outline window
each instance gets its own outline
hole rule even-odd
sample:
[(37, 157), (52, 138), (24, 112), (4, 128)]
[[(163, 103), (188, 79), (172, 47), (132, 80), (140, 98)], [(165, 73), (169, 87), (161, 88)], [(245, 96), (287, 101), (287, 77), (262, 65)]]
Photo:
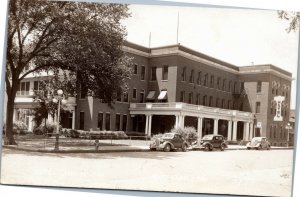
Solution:
[(216, 107), (219, 107), (219, 98), (216, 98)]
[(155, 81), (156, 79), (156, 67), (152, 67), (151, 70), (151, 81)]
[(141, 80), (145, 80), (145, 66), (141, 66)]
[(201, 85), (201, 72), (198, 72), (197, 83), (197, 85)]
[(143, 89), (140, 93), (140, 103), (143, 103), (144, 102), (144, 98), (145, 92)]
[(189, 93), (189, 98), (188, 103), (191, 104), (193, 103), (193, 93)]
[(214, 88), (214, 77), (215, 76), (211, 75), (210, 86), (212, 88)]
[(137, 98), (137, 91), (138, 90), (134, 89), (133, 90), (132, 98), (135, 99)]
[(117, 92), (117, 99), (116, 100), (120, 102), (121, 102), (121, 96), (120, 92)]
[(21, 82), (20, 85), (20, 89), (18, 90), (21, 90), (17, 92), (17, 95), (29, 95), (30, 83), (31, 82)]
[(256, 102), (256, 113), (260, 113), (260, 102)]
[(122, 129), (123, 131), (127, 131), (127, 116), (125, 113), (123, 116), (122, 125)]
[(168, 80), (168, 66), (163, 66), (163, 69), (162, 80)]
[(79, 124), (80, 122), (79, 127), (80, 130), (84, 130), (84, 112), (80, 112), (80, 117)]
[(197, 94), (196, 97), (196, 105), (200, 105), (200, 94)]
[(83, 99), (87, 96), (87, 91), (88, 93), (87, 88), (82, 87), (84, 86), (80, 86), (80, 98)]
[(221, 108), (225, 109), (225, 99), (222, 99), (222, 104)]
[(222, 90), (225, 91), (226, 89), (226, 79), (223, 79), (223, 83)]
[(105, 130), (109, 131), (111, 129), (110, 126), (110, 113), (106, 113), (105, 116)]
[(231, 92), (232, 90), (232, 81), (230, 79), (228, 87), (228, 91)]
[(205, 94), (203, 97), (203, 105), (205, 106), (207, 101), (205, 100), (207, 100), (207, 96)]
[(204, 86), (206, 86), (207, 88), (208, 84), (208, 74), (205, 74), (204, 82)]
[(123, 94), (123, 102), (128, 102), (128, 93), (124, 93), (126, 94)]
[(272, 138), (273, 137), (272, 132), (272, 126), (270, 126), (270, 138)]
[(240, 93), (243, 92), (244, 88), (244, 82), (241, 82), (240, 91)]
[(100, 112), (98, 114), (98, 121), (97, 126), (99, 129), (100, 130), (104, 129), (103, 128), (103, 114), (104, 113)]
[(209, 99), (209, 106), (212, 107), (213, 103), (213, 96), (210, 96)]
[(121, 118), (120, 114), (116, 114), (115, 127), (115, 131), (119, 131), (120, 129), (120, 118)]
[(137, 75), (138, 73), (138, 66), (139, 65), (135, 64), (134, 63), (133, 74)]
[(262, 83), (263, 82), (259, 81), (257, 83), (257, 93), (261, 93)]
[(180, 94), (180, 102), (185, 102), (185, 91), (181, 91)]
[(191, 70), (189, 81), (189, 83), (194, 83), (194, 70)]
[(36, 91), (40, 90), (39, 89), (39, 81), (34, 81), (34, 86), (33, 90)]
[(182, 81), (186, 81), (186, 67), (184, 67), (182, 71), (182, 76), (181, 74), (182, 80)]
[(231, 102), (231, 100), (228, 100), (228, 109), (232, 109)]
[(237, 82), (234, 82), (234, 93), (237, 93)]
[(217, 82), (217, 88), (220, 89), (221, 89), (221, 79), (222, 78), (218, 77)]

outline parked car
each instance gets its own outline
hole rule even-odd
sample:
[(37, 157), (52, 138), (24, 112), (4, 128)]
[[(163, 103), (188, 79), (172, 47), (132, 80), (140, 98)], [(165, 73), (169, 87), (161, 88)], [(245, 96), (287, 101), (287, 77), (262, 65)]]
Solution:
[(216, 148), (221, 149), (219, 150), (224, 151), (227, 146), (228, 148), (227, 143), (222, 135), (206, 135), (201, 139), (200, 144), (200, 149), (204, 149), (206, 151), (211, 151)]
[(264, 149), (270, 150), (269, 149), (271, 148), (271, 144), (270, 143), (266, 137), (255, 137), (249, 142), (248, 142), (246, 146), (248, 150), (253, 149), (259, 150)]
[(157, 138), (152, 141), (150, 145), (150, 150), (154, 151), (155, 150), (162, 150), (166, 152), (173, 150), (181, 149), (183, 152), (187, 151), (187, 149), (189, 146), (189, 144), (180, 134), (176, 133), (165, 133), (161, 138)]

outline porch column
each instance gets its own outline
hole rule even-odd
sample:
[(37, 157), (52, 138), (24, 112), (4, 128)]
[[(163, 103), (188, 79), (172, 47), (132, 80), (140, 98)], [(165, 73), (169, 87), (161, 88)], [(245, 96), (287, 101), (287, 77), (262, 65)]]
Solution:
[(18, 113), (17, 115), (17, 109), (16, 108), (14, 109), (13, 122), (17, 121), (17, 117)]
[(184, 123), (185, 117), (186, 116), (182, 115), (180, 116), (179, 117), (179, 127), (184, 128)]
[(237, 125), (238, 121), (236, 120), (234, 120), (233, 123), (233, 132), (232, 141), (236, 141), (237, 139)]
[(179, 126), (179, 115), (175, 115), (176, 119), (175, 117), (175, 126), (173, 127), (178, 128)]
[(218, 120), (220, 119), (215, 118), (214, 121), (214, 130), (213, 132), (216, 136), (218, 133)]
[(203, 119), (202, 117), (198, 117), (197, 131), (198, 137), (197, 135), (198, 139), (198, 145), (200, 145), (200, 140), (202, 137), (202, 133)]
[(243, 123), (247, 126), (245, 126), (246, 130), (246, 135), (245, 140), (248, 141), (249, 139), (249, 122), (248, 122)]
[(246, 141), (247, 140), (246, 137), (247, 133), (246, 135), (246, 122), (243, 122), (243, 140)]
[(152, 115), (149, 115), (149, 119), (148, 132), (148, 136), (150, 137), (151, 136), (151, 132), (152, 120)]
[(75, 110), (73, 110), (72, 113), (72, 127), (70, 128), (75, 129)]
[(145, 131), (145, 135), (148, 136), (148, 128), (149, 116), (147, 115), (145, 115), (146, 117)]
[(250, 133), (249, 138), (251, 139), (249, 139), (250, 141), (253, 137), (253, 122), (251, 122), (250, 125)]
[(228, 132), (227, 136), (227, 140), (230, 141), (232, 140), (232, 122), (230, 119), (228, 122), (228, 131), (226, 132)]

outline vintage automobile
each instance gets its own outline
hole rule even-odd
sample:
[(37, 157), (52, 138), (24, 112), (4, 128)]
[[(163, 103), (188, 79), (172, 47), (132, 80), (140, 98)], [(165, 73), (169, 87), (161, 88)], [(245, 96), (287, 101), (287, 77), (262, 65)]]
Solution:
[(227, 146), (228, 148), (227, 143), (222, 135), (204, 135), (200, 142), (200, 149), (204, 149), (206, 151), (211, 151), (216, 148), (222, 150), (220, 151), (224, 151)]
[(271, 147), (270, 143), (266, 137), (255, 137), (249, 142), (248, 142), (246, 146), (248, 150), (253, 149), (259, 150), (264, 149), (265, 149), (269, 150)]
[(180, 134), (176, 133), (166, 133), (160, 138), (156, 138), (152, 141), (150, 145), (150, 149), (151, 151), (158, 150), (162, 150), (166, 152), (168, 152), (172, 150), (180, 149), (184, 152), (186, 152), (188, 147), (189, 147), (189, 143), (184, 139), (183, 138)]

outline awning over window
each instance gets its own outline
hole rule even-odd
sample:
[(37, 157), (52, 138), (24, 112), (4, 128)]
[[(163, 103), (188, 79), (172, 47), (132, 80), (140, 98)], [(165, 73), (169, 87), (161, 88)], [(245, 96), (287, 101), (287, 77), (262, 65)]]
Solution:
[(155, 91), (149, 91), (149, 92), (146, 98), (148, 100), (155, 100)]
[(167, 99), (167, 90), (162, 90), (159, 95), (158, 98), (158, 100), (162, 100)]

